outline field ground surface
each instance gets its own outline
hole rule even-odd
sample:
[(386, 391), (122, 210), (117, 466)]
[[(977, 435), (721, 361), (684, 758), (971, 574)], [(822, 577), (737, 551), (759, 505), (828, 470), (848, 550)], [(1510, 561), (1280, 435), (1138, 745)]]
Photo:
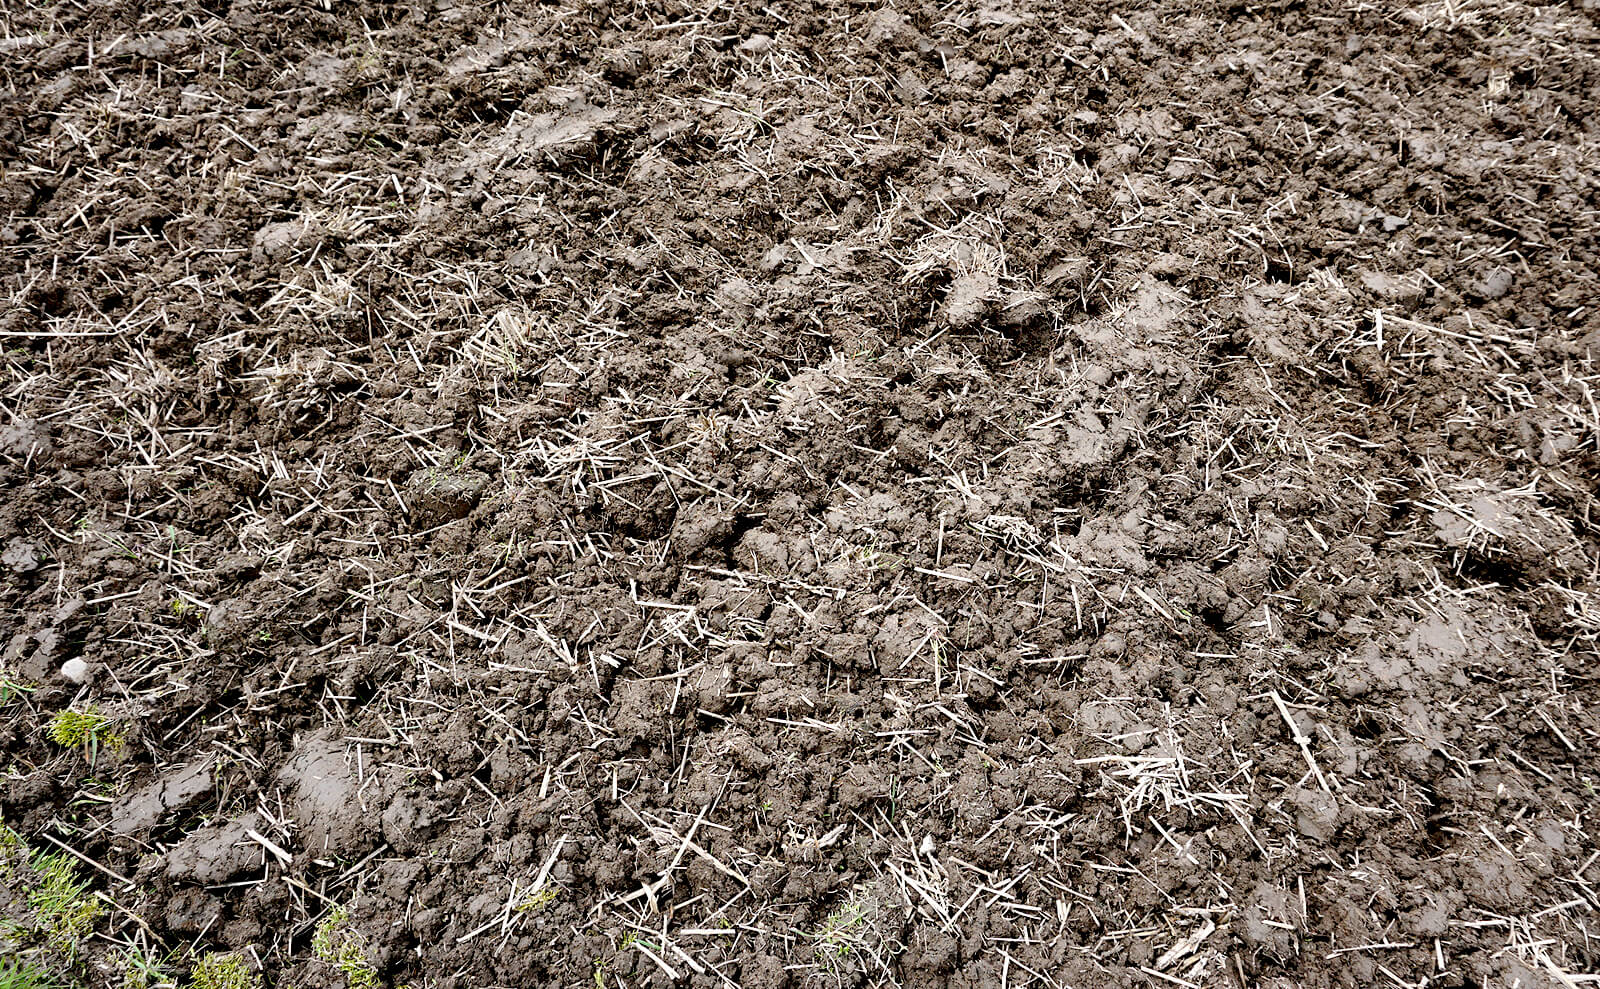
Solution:
[(539, 987), (1576, 987), (1600, 972), (1597, 484), (1600, 460), (1600, 4), (1464, 0), (1052, 3), (1035, 0), (588, 3), (0, 0), (0, 986), (321, 989)]

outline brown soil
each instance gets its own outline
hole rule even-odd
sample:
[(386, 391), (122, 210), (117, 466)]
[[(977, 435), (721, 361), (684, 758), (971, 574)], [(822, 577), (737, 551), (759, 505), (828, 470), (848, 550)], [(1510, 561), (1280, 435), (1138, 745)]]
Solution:
[[(0, 6), (0, 548), (1, 814), (30, 847), (71, 849), (102, 910), (73, 951), (28, 929), (32, 899), (0, 868), (0, 949), (82, 985), (120, 985), (135, 949), (184, 981), (199, 958), (229, 954), (266, 987), (801, 986), (1574, 986), (1600, 968), (1593, 816), (1600, 773), (1596, 490), (1600, 466), (1600, 5), (1503, 2), (1207, 4), (873, 3), (162, 3), (12, 0)], [(65, 709), (108, 717), (99, 745), (58, 744), (47, 727)]]

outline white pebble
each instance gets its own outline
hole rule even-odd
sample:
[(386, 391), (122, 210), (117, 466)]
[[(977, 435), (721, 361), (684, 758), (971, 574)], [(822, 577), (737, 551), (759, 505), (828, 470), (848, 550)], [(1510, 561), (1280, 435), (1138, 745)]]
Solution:
[(89, 667), (87, 663), (80, 659), (75, 658), (67, 661), (60, 667), (60, 674), (69, 681), (79, 684), (83, 683), (88, 677)]

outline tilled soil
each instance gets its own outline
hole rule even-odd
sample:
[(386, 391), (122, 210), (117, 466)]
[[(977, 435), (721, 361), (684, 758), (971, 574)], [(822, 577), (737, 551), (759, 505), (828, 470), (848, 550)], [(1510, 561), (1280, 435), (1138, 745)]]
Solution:
[(1, 485), (0, 809), (14, 845), (67, 856), (94, 898), (91, 927), (51, 934), (22, 850), (0, 874), (0, 953), (91, 987), (195, 984), (325, 987), (740, 986), (1573, 986), (1596, 977), (1598, 719), (1595, 483), (1600, 479), (1600, 5), (1502, 2), (1183, 4), (772, 3), (11, 3), (0, 6)]

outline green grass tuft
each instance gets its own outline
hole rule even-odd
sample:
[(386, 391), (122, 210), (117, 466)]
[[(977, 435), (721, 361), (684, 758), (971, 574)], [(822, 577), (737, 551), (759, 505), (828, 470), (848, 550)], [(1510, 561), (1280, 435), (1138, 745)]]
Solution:
[(0, 877), (8, 876), (14, 867), (13, 859), (24, 846), (22, 839), (14, 830), (0, 822)]
[(37, 688), (22, 681), (17, 674), (3, 667), (0, 667), (0, 707), (8, 704), (14, 699), (32, 692)]
[(91, 705), (83, 710), (67, 710), (59, 712), (53, 717), (46, 729), (46, 734), (53, 742), (64, 747), (82, 748), (91, 756), (103, 748), (113, 751), (120, 749), (125, 741), (122, 735), (115, 730), (112, 720)]
[(16, 959), (0, 959), (0, 989), (63, 989), (63, 984), (51, 974), (24, 961)]
[(165, 963), (156, 957), (142, 950), (130, 948), (124, 955), (122, 989), (171, 989), (176, 986), (176, 980)]
[[(0, 921), (7, 936), (15, 940), (40, 943), (53, 954), (70, 960), (75, 958), (101, 912), (101, 907), (90, 892), (90, 884), (78, 876), (76, 861), (66, 855), (32, 850), (16, 831), (0, 822), (0, 878), (8, 880), (17, 904), (25, 903), (33, 915)], [(20, 981), (26, 968), (14, 964), (5, 977)], [(0, 989), (12, 989), (12, 985), (0, 979)]]
[(66, 855), (35, 852), (28, 861), (36, 884), (27, 894), (27, 900), (34, 913), (34, 929), (50, 947), (68, 957), (76, 957), (80, 942), (88, 936), (101, 911), (99, 905), (88, 893), (89, 883), (79, 878), (74, 861)]
[(260, 989), (261, 981), (259, 975), (251, 971), (246, 961), (240, 955), (223, 953), (209, 953), (195, 964), (190, 974), (193, 989)]
[(343, 907), (335, 907), (319, 924), (313, 936), (312, 947), (314, 955), (319, 959), (335, 966), (343, 975), (348, 989), (378, 989), (380, 981), (376, 970), (365, 957), (365, 938), (349, 924), (349, 911)]

